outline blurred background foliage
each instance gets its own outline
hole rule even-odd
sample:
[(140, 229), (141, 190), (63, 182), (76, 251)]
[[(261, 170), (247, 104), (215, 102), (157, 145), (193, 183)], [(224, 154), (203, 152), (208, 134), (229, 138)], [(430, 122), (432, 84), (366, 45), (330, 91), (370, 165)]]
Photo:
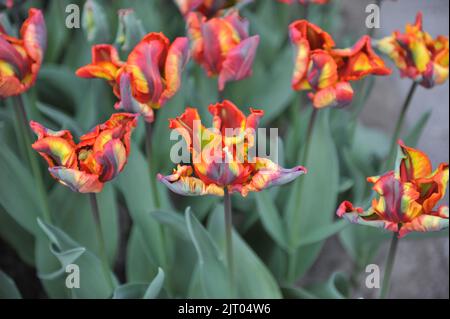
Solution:
[[(0, 297), (20, 297), (22, 288), (24, 297), (81, 298), (231, 297), (224, 259), (223, 211), (219, 197), (185, 198), (172, 194), (149, 178), (143, 144), (144, 131), (142, 122), (133, 136), (132, 152), (125, 170), (99, 194), (100, 213), (109, 261), (115, 276), (115, 289), (111, 288), (102, 274), (94, 228), (87, 195), (74, 193), (58, 184), (45, 174), (53, 221), (52, 226), (38, 220), (42, 209), (34, 189), (24, 150), (16, 138), (18, 129), (10, 101), (4, 100), (0, 107), (0, 215), (1, 259), (6, 258), (6, 247), (16, 253), (22, 263), (27, 265), (26, 280), (17, 277), (19, 290), (8, 273), (14, 265), (0, 273)], [(239, 298), (349, 298), (357, 284), (349, 273), (337, 273), (311, 285), (301, 287), (298, 283), (315, 262), (327, 238), (336, 234), (353, 262), (355, 272), (361, 272), (376, 255), (387, 234), (364, 226), (347, 227), (345, 221), (335, 221), (335, 210), (340, 200), (351, 199), (355, 204), (364, 205), (370, 201), (370, 193), (365, 178), (379, 173), (388, 151), (389, 137), (384, 132), (367, 128), (357, 121), (359, 113), (371, 91), (375, 79), (368, 79), (356, 85), (354, 104), (344, 110), (332, 109), (321, 111), (313, 133), (310, 153), (305, 163), (299, 163), (312, 109), (306, 97), (291, 90), (290, 82), (293, 65), (293, 52), (287, 37), (287, 28), (290, 22), (304, 16), (303, 6), (287, 6), (270, 0), (258, 0), (242, 9), (241, 15), (249, 19), (252, 34), (260, 34), (261, 41), (253, 68), (253, 76), (246, 80), (230, 84), (223, 95), (246, 112), (249, 106), (265, 110), (262, 127), (278, 127), (281, 138), (279, 145), (280, 164), (289, 167), (300, 164), (308, 168), (310, 173), (292, 184), (242, 198), (236, 194), (232, 199), (235, 222), (234, 243)], [(162, 32), (171, 39), (185, 35), (184, 21), (176, 6), (169, 0), (59, 1), (31, 0), (13, 10), (1, 12), (1, 21), (15, 31), (26, 16), (27, 7), (43, 8), (48, 30), (48, 47), (36, 86), (24, 95), (29, 117), (53, 129), (70, 129), (76, 137), (109, 118), (116, 100), (105, 81), (76, 78), (75, 72), (77, 68), (90, 62), (92, 44), (113, 43), (119, 48), (122, 61), (143, 35), (149, 32)], [(169, 140), (168, 119), (181, 114), (186, 106), (197, 106), (205, 123), (211, 123), (207, 106), (218, 100), (216, 81), (208, 78), (192, 60), (183, 75), (182, 89), (167, 105), (156, 113), (152, 163), (156, 172), (167, 174), (173, 168), (168, 152), (174, 142)], [(328, 6), (310, 6), (309, 19), (331, 33), (343, 22), (340, 16), (340, 1), (332, 1)], [(66, 289), (65, 284), (65, 265), (77, 263), (81, 270), (81, 289)], [(79, 5), (82, 17), (82, 29), (69, 29), (64, 27), (69, 3)], [(411, 147), (416, 144), (429, 117), (427, 112), (407, 134), (405, 140)], [(335, 39), (340, 47), (354, 43), (359, 36), (356, 32)], [(118, 10), (132, 8), (132, 15), (121, 15)], [(47, 171), (42, 161), (41, 171)]]

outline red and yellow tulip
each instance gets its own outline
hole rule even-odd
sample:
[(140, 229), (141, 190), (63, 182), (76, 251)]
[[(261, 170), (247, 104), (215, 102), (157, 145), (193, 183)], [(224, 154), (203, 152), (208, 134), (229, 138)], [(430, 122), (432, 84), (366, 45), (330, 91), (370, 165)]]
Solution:
[[(306, 169), (300, 166), (290, 169), (285, 169), (268, 159), (259, 157), (249, 158), (249, 148), (254, 147), (255, 135), (248, 133), (257, 129), (259, 121), (263, 115), (263, 111), (252, 109), (250, 115), (246, 117), (232, 102), (225, 100), (224, 102), (209, 106), (209, 110), (213, 117), (213, 127), (208, 129), (201, 125), (200, 116), (195, 108), (188, 108), (181, 116), (170, 120), (170, 128), (176, 130), (182, 135), (190, 149), (193, 161), (192, 165), (180, 165), (168, 176), (158, 175), (158, 179), (174, 192), (183, 195), (191, 196), (208, 195), (223, 196), (225, 187), (230, 193), (239, 192), (244, 197), (250, 192), (257, 192), (272, 186), (281, 185), (289, 182), (306, 173)], [(227, 129), (235, 130), (233, 135), (227, 134)], [(203, 149), (198, 150), (196, 146), (196, 139)]]
[(116, 109), (132, 113), (141, 114), (147, 122), (153, 122), (154, 118), (153, 110), (161, 107), (176, 94), (181, 85), (181, 74), (187, 62), (189, 55), (188, 39), (184, 37), (176, 38), (172, 44), (162, 33), (148, 33), (130, 53), (126, 62), (120, 60), (117, 50), (112, 45), (95, 45), (92, 49), (92, 63), (78, 69), (76, 73), (79, 77), (90, 78), (101, 78), (107, 80), (113, 87), (114, 93), (120, 101), (114, 105)]
[(0, 98), (4, 98), (21, 94), (28, 90), (34, 84), (42, 63), (46, 46), (47, 37), (45, 21), (42, 13), (39, 9), (30, 8), (28, 17), (23, 24), (20, 31), (20, 38), (8, 36), (0, 23)]
[(353, 223), (383, 228), (398, 233), (400, 238), (411, 232), (424, 232), (439, 231), (449, 227), (449, 211), (448, 206), (435, 207), (445, 196), (449, 175), (449, 168), (448, 163), (441, 163), (437, 169), (433, 171), (431, 162), (425, 153), (407, 146), (399, 142), (400, 147), (396, 170), (388, 172), (382, 176), (371, 177), (367, 180), (374, 184), (373, 190), (379, 195), (379, 199), (374, 199), (370, 208), (366, 211), (359, 207), (355, 207), (349, 202), (343, 202), (337, 212), (337, 216), (345, 218)]
[(116, 113), (106, 122), (97, 126), (90, 132), (80, 137), (80, 142), (76, 144), (69, 130), (53, 131), (36, 122), (30, 122), (30, 126), (37, 136), (37, 140), (32, 146), (48, 163), (50, 173), (55, 179), (75, 192), (86, 193), (97, 193), (101, 191), (105, 183), (117, 176), (123, 169), (127, 161), (130, 150), (130, 139), (132, 131), (137, 124), (137, 115), (125, 113)]
[(237, 4), (244, 1), (249, 2), (249, 0), (175, 0), (175, 2), (183, 16), (185, 16), (191, 12), (198, 12), (204, 15), (204, 16), (211, 17), (219, 15), (223, 10), (231, 8)]
[(426, 88), (431, 88), (437, 85), (443, 84), (448, 78), (449, 74), (449, 41), (447, 36), (440, 35), (433, 39), (429, 33), (423, 31), (423, 14), (418, 12), (414, 26), (407, 23), (405, 33), (395, 32), (391, 35), (378, 41), (377, 46), (379, 50), (388, 55), (394, 62), (401, 72), (401, 76), (410, 78)]
[(191, 12), (187, 17), (188, 30), (192, 45), (193, 58), (202, 66), (210, 77), (218, 76), (218, 85), (220, 92), (224, 89), (227, 82), (232, 81), (237, 81), (246, 78), (252, 74), (252, 68), (256, 51), (259, 44), (259, 36), (249, 36), (248, 27), (248, 21), (240, 17), (238, 11), (234, 11), (225, 17), (208, 19), (203, 14), (196, 12)]
[(389, 75), (392, 71), (385, 66), (384, 62), (372, 49), (370, 36), (363, 36), (352, 48), (342, 49), (335, 49), (335, 42), (329, 34), (317, 26), (305, 20), (300, 20), (291, 24), (289, 28), (291, 41), (296, 49), (295, 56), (295, 64), (292, 82), (293, 89), (311, 91), (309, 95), (315, 108), (335, 107), (342, 107), (350, 104), (353, 98), (353, 91), (350, 81), (359, 80), (369, 75)]

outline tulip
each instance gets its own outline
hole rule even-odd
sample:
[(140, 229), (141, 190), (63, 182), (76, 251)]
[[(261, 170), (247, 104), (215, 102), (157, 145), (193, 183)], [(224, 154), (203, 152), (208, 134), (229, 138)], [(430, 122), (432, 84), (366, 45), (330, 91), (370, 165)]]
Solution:
[(300, 20), (291, 24), (289, 28), (291, 41), (296, 49), (295, 58), (295, 64), (292, 82), (293, 89), (310, 91), (309, 95), (315, 108), (319, 109), (329, 107), (343, 107), (348, 105), (352, 102), (354, 93), (350, 82), (360, 80), (369, 75), (389, 75), (392, 71), (385, 66), (384, 62), (372, 49), (370, 36), (363, 36), (352, 48), (342, 49), (335, 49), (335, 42), (329, 34), (317, 26), (305, 20)]
[(439, 231), (449, 227), (449, 213), (448, 206), (435, 207), (445, 196), (449, 175), (449, 168), (447, 163), (441, 163), (437, 169), (433, 171), (431, 162), (425, 153), (406, 146), (400, 141), (399, 153), (396, 170), (388, 172), (382, 176), (371, 177), (367, 180), (374, 184), (373, 190), (379, 195), (379, 199), (374, 199), (370, 208), (365, 211), (359, 207), (355, 207), (349, 202), (343, 202), (337, 212), (337, 216), (346, 218), (349, 222), (383, 228), (396, 233), (400, 238), (411, 232), (426, 232)]
[(256, 51), (259, 44), (259, 36), (255, 36), (249, 37), (248, 28), (248, 21), (240, 17), (238, 11), (234, 11), (224, 18), (213, 18), (208, 20), (203, 14), (195, 12), (188, 14), (187, 19), (188, 30), (192, 45), (192, 51), (193, 57), (205, 70), (209, 77), (218, 76), (218, 87), (220, 91), (223, 91), (227, 82), (242, 80), (252, 75), (252, 67)]
[(407, 24), (405, 33), (395, 32), (391, 35), (380, 40), (377, 44), (378, 49), (389, 56), (394, 62), (399, 69), (402, 77), (407, 77), (426, 88), (430, 88), (445, 83), (449, 75), (449, 41), (447, 36), (440, 35), (433, 39), (430, 34), (423, 30), (423, 15), (419, 11), (414, 25)]
[(30, 8), (28, 17), (23, 24), (20, 31), (20, 38), (12, 37), (6, 34), (4, 29), (0, 24), (0, 98), (5, 98), (22, 94), (34, 85), (38, 73), (42, 63), (46, 46), (46, 28), (44, 18), (42, 13), (39, 9)]
[(154, 122), (154, 110), (161, 107), (178, 92), (181, 84), (181, 74), (188, 60), (188, 39), (184, 37), (177, 38), (172, 44), (162, 33), (148, 33), (130, 53), (126, 62), (121, 61), (117, 51), (113, 46), (104, 44), (92, 46), (92, 63), (78, 69), (76, 73), (79, 77), (90, 78), (101, 78), (107, 80), (113, 88), (114, 93), (120, 101), (114, 106), (118, 110), (123, 110), (127, 112), (141, 114), (148, 123)]
[[(272, 186), (280, 185), (290, 182), (306, 172), (305, 167), (299, 166), (292, 169), (284, 169), (268, 159), (257, 157), (250, 161), (248, 152), (254, 142), (254, 135), (246, 133), (257, 128), (258, 123), (264, 112), (259, 110), (251, 109), (251, 114), (246, 117), (232, 102), (225, 100), (224, 102), (209, 106), (209, 111), (213, 116), (213, 131), (201, 126), (200, 131), (203, 138), (208, 140), (211, 147), (205, 147), (201, 150), (196, 149), (194, 140), (199, 138), (195, 131), (195, 125), (201, 121), (197, 110), (189, 107), (181, 116), (170, 120), (170, 128), (178, 131), (184, 138), (190, 148), (193, 159), (193, 165), (180, 165), (168, 176), (158, 175), (158, 179), (174, 192), (183, 195), (191, 196), (208, 195), (224, 196), (224, 189), (231, 193), (237, 192), (245, 197), (250, 192), (257, 192)], [(238, 131), (236, 136), (227, 136), (226, 127)], [(205, 141), (201, 141), (196, 145), (201, 145)]]
[(126, 164), (130, 150), (130, 139), (133, 128), (137, 126), (137, 115), (125, 113), (116, 113), (106, 122), (97, 126), (90, 132), (80, 137), (80, 142), (76, 144), (70, 132), (66, 130), (60, 131), (53, 131), (34, 121), (30, 121), (30, 126), (37, 136), (37, 140), (32, 146), (47, 162), (49, 166), (49, 171), (52, 177), (75, 192), (86, 193), (97, 193), (101, 191), (105, 183), (113, 179), (122, 171)]
[(210, 17), (216, 16), (220, 14), (224, 9), (228, 9), (240, 3), (251, 2), (251, 0), (190, 0), (175, 0), (175, 2), (183, 16), (185, 16), (191, 12), (199, 12), (205, 16)]

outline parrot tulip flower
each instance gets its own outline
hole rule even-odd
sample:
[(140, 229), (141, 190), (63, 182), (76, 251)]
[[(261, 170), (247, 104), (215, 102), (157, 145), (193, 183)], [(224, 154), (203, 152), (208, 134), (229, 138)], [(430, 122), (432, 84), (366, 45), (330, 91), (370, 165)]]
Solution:
[(223, 91), (227, 82), (241, 80), (249, 77), (252, 73), (252, 67), (256, 51), (259, 44), (259, 36), (255, 36), (249, 37), (248, 26), (248, 21), (240, 17), (237, 11), (234, 11), (225, 17), (208, 19), (200, 13), (194, 12), (190, 13), (187, 17), (188, 30), (192, 43), (193, 58), (204, 68), (209, 77), (218, 76), (218, 86), (220, 91)]
[(80, 142), (76, 145), (70, 132), (66, 130), (60, 131), (53, 131), (44, 127), (39, 123), (31, 121), (30, 126), (39, 139), (31, 146), (48, 162), (50, 174), (62, 184), (68, 187), (73, 191), (83, 193), (97, 193), (101, 191), (105, 183), (117, 176), (123, 169), (127, 161), (130, 150), (130, 139), (132, 131), (137, 124), (137, 115), (125, 113), (116, 113), (105, 123), (97, 126), (90, 132), (80, 137)]
[[(158, 179), (174, 192), (186, 196), (210, 195), (223, 196), (225, 187), (230, 193), (238, 192), (245, 197), (250, 192), (257, 192), (272, 186), (285, 184), (306, 173), (306, 169), (300, 166), (290, 169), (282, 168), (270, 160), (265, 158), (256, 157), (250, 160), (249, 150), (254, 144), (255, 136), (247, 132), (256, 130), (260, 119), (263, 115), (263, 111), (251, 109), (251, 114), (247, 117), (230, 101), (225, 100), (224, 102), (209, 106), (209, 110), (213, 117), (213, 129), (208, 129), (201, 125), (199, 114), (195, 108), (187, 108), (183, 114), (175, 119), (170, 119), (170, 128), (178, 131), (183, 137), (189, 147), (193, 160), (191, 165), (180, 165), (168, 176), (158, 175)], [(227, 135), (227, 129), (235, 130), (233, 136)], [(197, 149), (195, 141), (199, 139), (202, 136), (197, 145), (203, 145), (201, 150)], [(205, 139), (209, 144), (205, 148)]]
[(425, 88), (430, 88), (445, 83), (449, 75), (449, 42), (448, 37), (440, 35), (434, 40), (428, 32), (423, 31), (422, 13), (418, 12), (415, 25), (407, 24), (405, 33), (395, 32), (391, 35), (378, 41), (377, 46), (379, 50), (388, 55), (399, 69), (402, 77), (406, 77), (410, 78)]
[(328, 107), (343, 107), (351, 103), (354, 94), (350, 81), (357, 81), (369, 75), (389, 75), (392, 71), (385, 66), (384, 62), (372, 49), (370, 36), (363, 36), (352, 48), (342, 49), (335, 49), (335, 43), (331, 36), (317, 26), (305, 20), (300, 20), (291, 24), (289, 28), (291, 41), (296, 49), (295, 58), (295, 64), (292, 82), (293, 89), (311, 91), (309, 96), (317, 109)]
[(44, 18), (42, 13), (39, 9), (30, 8), (28, 17), (23, 24), (20, 31), (20, 39), (12, 37), (7, 35), (2, 25), (0, 23), (0, 98), (4, 98), (18, 95), (24, 93), (34, 84), (42, 63), (46, 46), (46, 27)]
[(328, 4), (329, 0), (277, 0), (282, 3), (289, 4), (289, 5), (294, 3), (297, 2), (303, 5), (315, 4), (320, 5)]
[(250, 2), (249, 0), (175, 0), (175, 2), (183, 16), (185, 16), (191, 12), (198, 12), (202, 14), (207, 17), (217, 16), (222, 10), (231, 8), (239, 3)]
[(130, 53), (126, 62), (120, 60), (117, 50), (112, 45), (95, 45), (92, 49), (92, 63), (77, 69), (76, 75), (85, 78), (102, 78), (110, 83), (119, 101), (114, 107), (118, 110), (123, 110), (127, 112), (141, 114), (149, 124), (155, 119), (153, 110), (161, 107), (176, 94), (181, 85), (181, 74), (187, 62), (189, 55), (188, 39), (184, 37), (176, 38), (172, 44), (162, 33), (148, 33)]
[(373, 188), (380, 198), (373, 200), (371, 207), (366, 211), (359, 207), (355, 207), (349, 202), (343, 202), (337, 211), (337, 216), (345, 218), (353, 223), (383, 228), (398, 233), (400, 238), (411, 232), (424, 232), (439, 231), (449, 227), (449, 211), (448, 206), (435, 207), (445, 196), (449, 175), (449, 167), (447, 163), (443, 163), (433, 172), (432, 165), (427, 155), (420, 151), (406, 146), (402, 142), (398, 142), (400, 146), (396, 170), (389, 172), (382, 176), (371, 177), (367, 180), (374, 184)]

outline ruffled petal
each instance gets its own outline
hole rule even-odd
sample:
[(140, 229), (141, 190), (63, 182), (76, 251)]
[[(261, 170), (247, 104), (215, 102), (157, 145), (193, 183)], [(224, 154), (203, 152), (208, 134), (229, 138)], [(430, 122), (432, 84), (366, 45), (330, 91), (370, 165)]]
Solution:
[(213, 123), (214, 128), (219, 129), (224, 137), (227, 128), (236, 129), (245, 129), (246, 122), (246, 118), (243, 112), (234, 104), (230, 100), (226, 100), (221, 103), (214, 104), (208, 107), (209, 112), (213, 115)]
[(87, 78), (100, 78), (104, 79), (108, 81), (115, 81), (117, 75), (119, 70), (124, 64), (119, 58), (118, 52), (114, 46), (106, 44), (100, 44), (92, 47), (92, 63), (80, 68), (76, 71), (76, 75), (80, 77)]
[(283, 168), (266, 158), (255, 158), (256, 161), (254, 170), (250, 180), (246, 183), (242, 184), (235, 184), (230, 186), (230, 192), (240, 192), (243, 197), (247, 196), (249, 192), (257, 192), (275, 186), (283, 185), (289, 183), (302, 175), (307, 173), (307, 169), (301, 166), (298, 166), (291, 169), (287, 169)]
[(82, 193), (98, 193), (102, 191), (103, 187), (103, 183), (100, 182), (97, 175), (89, 174), (78, 170), (65, 168), (66, 167), (55, 167), (57, 166), (49, 168), (50, 174), (62, 184), (65, 186), (69, 187), (72, 191)]
[(314, 107), (319, 109), (329, 107), (344, 107), (349, 105), (352, 101), (354, 92), (352, 86), (347, 82), (339, 82), (334, 86), (328, 87), (319, 91), (315, 93), (310, 93), (310, 97), (312, 98)]
[(36, 63), (40, 65), (42, 62), (47, 44), (47, 32), (45, 22), (43, 15), (41, 11), (37, 9), (31, 8), (29, 11), (29, 16), (22, 25), (20, 33), (23, 40), (24, 46), (28, 54), (34, 61)]
[(379, 228), (383, 228), (390, 231), (394, 232), (398, 232), (398, 224), (388, 221), (380, 219), (378, 215), (371, 209), (365, 212), (362, 208), (358, 207), (354, 207), (350, 202), (346, 201), (339, 206), (337, 213), (338, 216), (347, 220), (351, 223), (374, 227)]
[(415, 179), (428, 177), (432, 172), (432, 164), (430, 160), (426, 154), (421, 151), (407, 146), (400, 140), (399, 142), (398, 140), (399, 148), (397, 159), (397, 163), (396, 168), (402, 182), (405, 182), (415, 180)]
[(157, 175), (158, 180), (168, 187), (172, 191), (178, 194), (186, 196), (200, 196), (207, 195), (224, 196), (224, 189), (215, 184), (211, 184), (207, 185), (201, 180), (197, 178), (191, 176), (193, 172), (192, 168), (189, 166), (181, 166), (179, 165), (177, 169), (178, 170), (174, 170), (173, 174), (168, 176), (164, 176), (160, 174)]
[(127, 161), (127, 152), (124, 145), (121, 140), (117, 139), (113, 139), (104, 145), (103, 151), (96, 153), (96, 160), (102, 168), (98, 179), (102, 182), (106, 182), (111, 180), (117, 176), (123, 169)]

